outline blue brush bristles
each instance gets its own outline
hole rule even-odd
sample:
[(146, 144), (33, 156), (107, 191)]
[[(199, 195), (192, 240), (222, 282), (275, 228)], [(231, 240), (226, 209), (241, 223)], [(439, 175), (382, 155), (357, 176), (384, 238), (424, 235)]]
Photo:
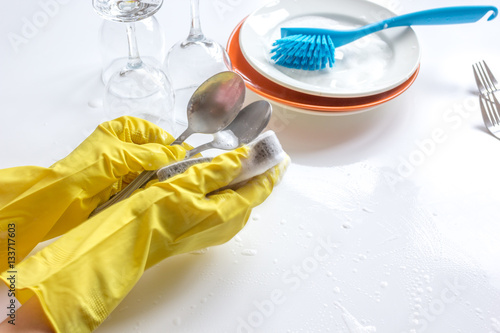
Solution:
[(335, 47), (331, 38), (327, 35), (307, 35), (300, 34), (288, 36), (277, 40), (273, 43), (273, 47), (270, 54), (274, 54), (271, 58), (277, 64), (289, 68), (314, 71), (326, 68), (327, 64), (331, 68), (334, 62), (334, 55)]

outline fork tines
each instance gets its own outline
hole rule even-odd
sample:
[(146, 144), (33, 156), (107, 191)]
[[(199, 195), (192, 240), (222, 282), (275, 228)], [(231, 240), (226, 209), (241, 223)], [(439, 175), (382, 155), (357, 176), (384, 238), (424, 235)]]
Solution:
[(492, 95), (494, 99), (493, 102), (490, 99), (483, 96), (480, 96), (480, 101), (482, 105), (483, 117), (485, 121), (488, 120), (491, 125), (496, 126), (500, 125), (500, 113), (499, 115), (500, 110), (497, 109), (498, 104), (499, 106), (498, 101), (494, 95)]
[(497, 91), (498, 91), (497, 87), (498, 83), (485, 61), (482, 61), (474, 64), (473, 69), (476, 82), (479, 90), (481, 94), (489, 98), (488, 94), (492, 94)]

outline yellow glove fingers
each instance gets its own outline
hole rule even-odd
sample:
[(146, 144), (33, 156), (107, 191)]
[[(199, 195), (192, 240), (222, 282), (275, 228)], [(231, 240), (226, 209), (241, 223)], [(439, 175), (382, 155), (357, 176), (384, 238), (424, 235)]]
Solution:
[(174, 137), (156, 125), (148, 122), (142, 119), (128, 116), (124, 116), (108, 122), (101, 124), (98, 128), (106, 131), (120, 140), (124, 142), (134, 143), (139, 145), (147, 143), (158, 143), (165, 146), (169, 145), (174, 141)]
[(186, 151), (184, 147), (178, 145), (169, 147), (154, 143), (139, 145), (128, 143), (123, 146), (123, 150), (120, 151), (118, 156), (116, 152), (112, 152), (111, 155), (103, 154), (103, 161), (108, 164), (105, 170), (110, 170), (115, 178), (123, 176), (131, 172), (140, 172), (144, 170), (156, 170), (169, 164), (173, 161), (178, 161), (184, 158)]
[[(98, 129), (103, 131), (125, 143), (121, 155), (118, 160), (123, 161), (131, 172), (139, 172), (143, 170), (156, 170), (176, 160), (184, 159), (186, 146), (179, 146), (167, 147), (174, 141), (174, 137), (156, 125), (148, 122), (139, 118), (125, 116), (99, 125)], [(120, 176), (129, 173), (122, 170), (118, 172)]]

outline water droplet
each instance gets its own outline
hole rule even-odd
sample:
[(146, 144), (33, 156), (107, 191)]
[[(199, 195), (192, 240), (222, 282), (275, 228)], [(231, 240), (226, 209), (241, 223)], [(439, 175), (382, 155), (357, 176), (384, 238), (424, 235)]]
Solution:
[(300, 230), (304, 230), (305, 229), (304, 225), (301, 224), (298, 226)]
[(352, 225), (350, 223), (346, 222), (341, 226), (345, 229), (351, 229), (352, 227)]
[(311, 232), (307, 232), (309, 233), (306, 233), (306, 237), (311, 238), (313, 238), (313, 234)]
[(333, 273), (329, 271), (329, 273), (328, 271), (326, 275), (329, 277), (332, 277), (333, 275)]
[(258, 214), (255, 214), (252, 218), (253, 221), (259, 221), (261, 218), (262, 217)]
[(280, 222), (281, 225), (284, 225), (286, 222), (285, 218), (284, 220), (283, 218)]
[(207, 297), (203, 298), (200, 300), (201, 303), (205, 303), (209, 300), (206, 298)]
[(388, 286), (388, 282), (387, 281), (383, 281), (380, 283), (380, 287), (382, 288), (386, 288)]
[(257, 250), (251, 249), (245, 249), (241, 251), (241, 254), (247, 256), (255, 256), (257, 254)]
[(97, 98), (93, 98), (88, 101), (88, 106), (92, 108), (99, 108), (103, 106), (103, 102), (102, 99)]
[(340, 293), (341, 291), (339, 287), (337, 286), (335, 287), (334, 287), (333, 291), (336, 293)]

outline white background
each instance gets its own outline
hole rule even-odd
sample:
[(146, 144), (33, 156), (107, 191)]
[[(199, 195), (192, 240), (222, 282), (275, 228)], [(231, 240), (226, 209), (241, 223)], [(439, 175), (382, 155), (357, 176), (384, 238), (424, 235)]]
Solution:
[[(500, 332), (500, 142), (486, 132), (481, 118), (471, 64), (484, 58), (500, 79), (500, 18), (491, 22), (445, 27), (415, 27), (422, 51), (421, 71), (412, 87), (398, 98), (372, 111), (344, 117), (320, 117), (295, 113), (276, 108), (269, 128), (274, 129), (293, 162), (281, 184), (264, 204), (256, 208), (243, 232), (228, 243), (198, 254), (189, 254), (168, 259), (148, 271), (122, 303), (96, 332), (464, 332)], [(0, 15), (0, 168), (27, 165), (48, 166), (72, 151), (103, 119), (101, 107), (91, 106), (100, 100), (104, 88), (100, 80), (100, 60), (97, 33), (102, 20), (93, 11), (91, 1), (61, 0), (52, 16), (21, 44), (11, 43), (13, 34), (23, 37), (23, 25), (41, 15), (43, 4), (56, 1), (4, 1)], [(236, 24), (266, 1), (221, 0), (201, 0), (201, 14), (204, 33), (224, 45)], [(189, 3), (184, 1), (166, 1), (157, 16), (167, 34), (167, 46), (186, 37), (189, 26)], [(399, 14), (439, 6), (473, 4), (472, 1), (388, 0), (379, 2)], [(434, 139), (436, 131), (441, 132), (439, 143)]]

